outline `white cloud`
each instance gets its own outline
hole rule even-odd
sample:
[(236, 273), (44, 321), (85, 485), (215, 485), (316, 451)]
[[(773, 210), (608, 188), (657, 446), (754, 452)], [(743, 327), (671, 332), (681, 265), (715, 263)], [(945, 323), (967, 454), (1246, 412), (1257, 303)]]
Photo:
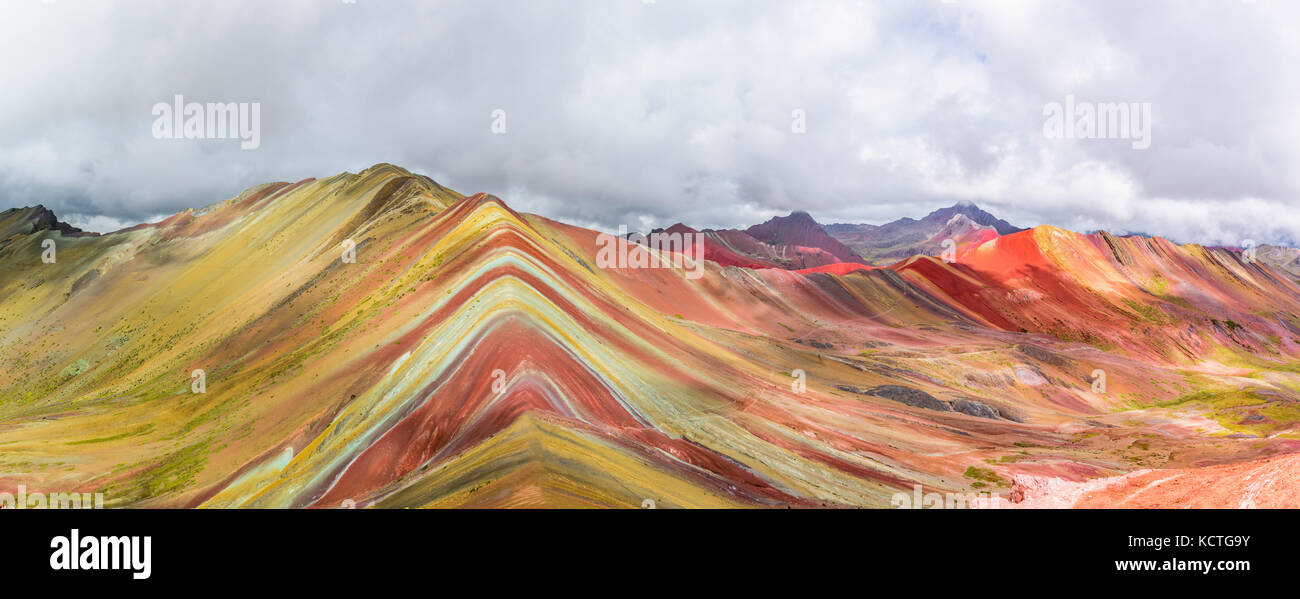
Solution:
[[(6, 3), (0, 10), (0, 78), (0, 207), (42, 203), (59, 213), (132, 222), (225, 199), (259, 182), (325, 176), (383, 161), (406, 165), (463, 192), (490, 191), (520, 209), (608, 229), (649, 219), (660, 227), (681, 220), (700, 227), (743, 226), (770, 215), (803, 208), (825, 222), (876, 222), (914, 215), (963, 199), (977, 201), (1014, 223), (1142, 231), (1209, 243), (1299, 241), (1300, 161), (1296, 24), (1300, 5), (1288, 2), (1010, 2), (686, 1), (545, 3), (237, 1), (190, 4), (143, 0), (135, 2)], [(262, 103), (262, 148), (243, 152), (234, 141), (153, 140), (151, 106), (179, 93), (195, 101), (242, 101)], [(1042, 137), (1042, 106), (1073, 94), (1083, 101), (1152, 103), (1154, 126), (1152, 148), (1135, 152), (1125, 140), (1053, 140)], [(508, 134), (490, 134), (491, 110), (507, 110)], [(807, 114), (807, 133), (790, 132), (793, 109)]]
[(121, 219), (103, 215), (87, 215), (75, 213), (65, 215), (58, 215), (61, 220), (84, 231), (99, 233), (108, 233), (120, 230), (141, 223), (152, 223), (160, 221), (170, 216), (166, 214), (155, 215), (142, 220), (130, 219)]

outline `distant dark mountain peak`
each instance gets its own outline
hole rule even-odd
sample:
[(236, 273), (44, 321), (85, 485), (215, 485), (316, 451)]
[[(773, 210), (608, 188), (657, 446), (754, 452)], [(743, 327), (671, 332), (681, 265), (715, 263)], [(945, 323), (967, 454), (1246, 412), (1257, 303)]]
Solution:
[[(678, 222), (666, 228), (653, 228), (650, 232), (651, 235), (655, 234), (664, 233), (671, 234), (698, 233), (699, 231), (680, 222)], [(632, 233), (627, 234), (631, 235)]]
[(774, 245), (786, 245), (810, 247), (823, 249), (838, 259), (845, 262), (862, 262), (861, 257), (839, 241), (827, 233), (823, 228), (811, 215), (804, 211), (795, 211), (784, 217), (774, 217), (763, 223), (749, 227), (744, 232), (757, 240)]
[[(821, 225), (806, 211), (793, 211), (789, 215), (774, 217), (763, 223), (749, 227), (746, 232), (760, 239), (766, 240), (763, 235), (800, 230), (822, 229)], [(760, 235), (755, 235), (756, 231)]]
[(17, 217), (19, 222), (30, 224), (30, 229), (24, 233), (35, 233), (46, 230), (57, 231), (68, 237), (98, 236), (98, 233), (87, 232), (59, 220), (54, 212), (39, 204), (31, 207), (15, 208), (0, 213), (0, 221), (6, 220), (10, 217)]
[(1009, 223), (981, 209), (974, 203), (968, 200), (962, 200), (950, 207), (935, 210), (921, 220), (930, 223), (946, 224), (956, 214), (964, 215), (976, 223), (985, 226), (993, 227), (1001, 236), (1025, 230)]
[(884, 265), (918, 254), (934, 254), (942, 248), (941, 244), (945, 238), (972, 235), (977, 239), (986, 236), (980, 230), (990, 231), (1002, 236), (1024, 230), (1008, 223), (983, 210), (971, 201), (963, 200), (949, 207), (939, 209), (918, 220), (907, 216), (882, 225), (856, 224), (836, 224), (826, 227), (827, 232), (871, 264)]

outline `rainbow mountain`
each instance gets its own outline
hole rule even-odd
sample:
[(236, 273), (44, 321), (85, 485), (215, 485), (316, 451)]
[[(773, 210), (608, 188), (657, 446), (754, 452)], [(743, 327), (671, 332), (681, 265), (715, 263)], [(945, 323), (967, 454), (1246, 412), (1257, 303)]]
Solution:
[(677, 269), (600, 268), (596, 263), (598, 232), (518, 212), (491, 194), (465, 196), (396, 166), (379, 164), (358, 174), (257, 186), (227, 201), (114, 233), (93, 236), (68, 227), (37, 206), (0, 213), (0, 491), (99, 492), (109, 507), (889, 507), (913, 491), (985, 494), (1005, 506), (1296, 507), (1300, 504), (1300, 289), (1295, 276), (1231, 249), (1175, 244), (1161, 238), (1076, 233), (1048, 226), (987, 234), (958, 246), (953, 261), (918, 254), (886, 266), (803, 271), (719, 263), (705, 251), (704, 276), (692, 280)]

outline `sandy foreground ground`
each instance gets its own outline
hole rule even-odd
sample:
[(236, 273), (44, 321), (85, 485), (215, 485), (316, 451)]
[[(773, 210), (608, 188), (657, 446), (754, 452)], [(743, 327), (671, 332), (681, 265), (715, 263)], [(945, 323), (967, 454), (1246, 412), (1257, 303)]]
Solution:
[(1300, 454), (1290, 454), (1249, 462), (1201, 468), (1142, 470), (1119, 476), (1074, 482), (1052, 477), (1023, 475), (1015, 476), (1010, 496), (983, 500), (979, 507), (1013, 508), (1204, 508), (1219, 509), (1296, 508), (1300, 503)]

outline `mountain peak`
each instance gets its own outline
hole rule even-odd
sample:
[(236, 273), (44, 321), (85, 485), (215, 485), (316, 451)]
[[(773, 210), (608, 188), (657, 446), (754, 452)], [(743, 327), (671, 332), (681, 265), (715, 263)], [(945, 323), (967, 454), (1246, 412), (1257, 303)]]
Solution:
[(951, 228), (956, 227), (978, 227), (982, 226), (977, 223), (964, 213), (958, 213), (951, 216), (945, 224), (945, 227)]
[(362, 177), (380, 174), (393, 174), (403, 176), (409, 176), (413, 174), (406, 168), (391, 163), (381, 162), (362, 170), (358, 175)]
[(804, 211), (795, 211), (784, 217), (774, 217), (761, 224), (752, 226), (745, 230), (748, 235), (760, 241), (775, 245), (803, 246), (823, 249), (840, 261), (849, 262), (862, 262), (861, 257), (835, 238), (829, 235), (811, 215)]
[[(97, 236), (98, 233), (88, 232), (59, 220), (55, 213), (42, 205), (38, 204), (33, 206), (9, 209), (0, 214), (0, 223), (8, 222), (11, 226), (20, 224), (19, 229), (26, 230), (11, 229), (15, 232), (30, 234), (46, 230), (57, 231), (65, 236), (74, 237)], [(21, 225), (30, 225), (25, 228)]]
[(1005, 235), (1024, 230), (1023, 228), (1017, 227), (981, 209), (974, 203), (968, 200), (962, 200), (947, 208), (942, 208), (934, 211), (921, 220), (930, 223), (946, 224), (954, 215), (959, 214), (965, 215), (977, 224), (994, 228), (999, 235)]

